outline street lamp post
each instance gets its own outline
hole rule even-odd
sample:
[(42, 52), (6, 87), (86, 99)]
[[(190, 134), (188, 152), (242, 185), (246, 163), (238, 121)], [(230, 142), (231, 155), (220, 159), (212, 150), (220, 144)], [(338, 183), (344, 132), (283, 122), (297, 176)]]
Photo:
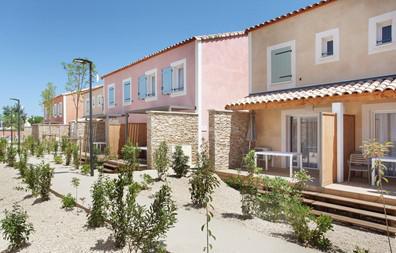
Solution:
[(17, 113), (18, 117), (17, 119), (18, 129), (17, 127), (18, 131), (18, 155), (20, 155), (20, 141), (21, 137), (20, 120), (20, 99), (15, 98), (11, 98), (9, 99), (17, 102)]
[(92, 128), (93, 130), (92, 121), (92, 116), (93, 112), (92, 107), (92, 61), (85, 59), (79, 58), (73, 59), (74, 64), (75, 63), (84, 64), (89, 64), (89, 102), (90, 100), (89, 107), (89, 139), (90, 167), (90, 175), (94, 177), (94, 166), (93, 139), (93, 133)]

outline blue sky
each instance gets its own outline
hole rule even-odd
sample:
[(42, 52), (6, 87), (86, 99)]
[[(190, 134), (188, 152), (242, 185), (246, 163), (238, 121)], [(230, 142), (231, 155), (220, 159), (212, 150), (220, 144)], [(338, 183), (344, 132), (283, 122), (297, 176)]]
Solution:
[(275, 1), (265, 0), (170, 0), (166, 1), (158, 0), (125, 1), (79, 0), (58, 1), (50, 0), (3, 0), (0, 5), (0, 106), (12, 104), (8, 97), (20, 97), (27, 114), (41, 115), (40, 93), (48, 82), (53, 82), (57, 87), (57, 93), (63, 92), (66, 76), (60, 62), (69, 62), (75, 57), (87, 57), (95, 62), (98, 72), (102, 74), (115, 69), (149, 53), (194, 35), (198, 35), (239, 30), (315, 2), (311, 0), (279, 0)]

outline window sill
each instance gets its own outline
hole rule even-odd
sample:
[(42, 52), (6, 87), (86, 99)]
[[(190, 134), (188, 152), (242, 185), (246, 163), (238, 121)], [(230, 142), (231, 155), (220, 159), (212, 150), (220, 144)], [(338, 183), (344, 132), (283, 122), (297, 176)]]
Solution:
[(186, 94), (185, 90), (181, 91), (173, 92), (169, 95), (172, 97), (177, 97), (186, 95)]
[(381, 44), (376, 44), (371, 48), (369, 50), (369, 54), (373, 54), (383, 52), (394, 50), (396, 50), (396, 41), (392, 41), (392, 42)]
[(332, 62), (339, 61), (339, 56), (337, 55), (330, 55), (326, 56), (321, 56), (318, 60), (317, 58), (316, 64), (320, 64)]
[(267, 85), (268, 91), (282, 90), (285, 89), (294, 88), (296, 85), (293, 79), (292, 81), (288, 81), (276, 83), (270, 83)]
[(149, 102), (157, 100), (157, 96), (152, 96), (154, 97), (147, 97), (143, 100), (146, 102)]

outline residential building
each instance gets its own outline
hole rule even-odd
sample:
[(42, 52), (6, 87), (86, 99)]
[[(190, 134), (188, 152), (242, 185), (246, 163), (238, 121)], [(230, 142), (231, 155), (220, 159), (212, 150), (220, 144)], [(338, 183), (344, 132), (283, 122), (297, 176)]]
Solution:
[[(255, 146), (263, 149), (302, 155), (302, 166), (314, 174), (319, 184), (323, 186), (336, 182), (342, 182), (348, 178), (348, 161), (351, 153), (360, 152), (363, 142), (374, 138), (382, 142), (391, 141), (396, 145), (396, 0), (373, 1), (369, 0), (326, 0), (264, 22), (247, 29), (249, 49), (249, 96), (228, 104), (225, 108), (233, 110), (249, 110), (254, 116), (256, 133)], [(283, 167), (290, 162), (283, 158), (274, 157), (274, 166)], [(295, 158), (292, 162), (294, 167), (299, 167), (299, 159)], [(385, 174), (391, 178), (396, 175), (394, 171), (389, 171)], [(387, 155), (396, 157), (396, 147)], [(396, 165), (389, 164), (390, 169)]]
[[(224, 108), (224, 104), (229, 103), (238, 98), (248, 95), (248, 40), (245, 32), (233, 32), (203, 36), (195, 36), (182, 41), (137, 60), (125, 66), (106, 74), (102, 78), (104, 82), (105, 104), (105, 110), (110, 121), (124, 123), (127, 119), (130, 124), (147, 124), (148, 120), (147, 112), (153, 111), (184, 112), (189, 112), (197, 115), (196, 134), (195, 138), (199, 146), (203, 137), (207, 139), (208, 131), (208, 109)], [(176, 129), (171, 120), (168, 129), (181, 135), (185, 133)], [(149, 154), (151, 150), (150, 144), (148, 144)], [(146, 137), (150, 138), (149, 130)]]
[[(92, 107), (93, 117), (96, 118), (104, 118), (105, 108), (105, 103), (103, 93), (103, 85), (100, 85), (92, 88)], [(89, 93), (85, 93), (84, 96), (84, 102), (83, 117), (88, 118), (89, 116), (90, 109), (89, 105), (90, 105)]]
[[(81, 90), (80, 98), (79, 99), (76, 92), (66, 92), (54, 97), (53, 102), (53, 111), (51, 117), (48, 117), (48, 113), (44, 110), (44, 119), (45, 123), (60, 124), (68, 124), (76, 120), (76, 105), (78, 99), (78, 112), (77, 116), (79, 120), (84, 118), (86, 115), (86, 107), (87, 99), (89, 96), (89, 88), (85, 88)], [(103, 85), (99, 85), (94, 87), (93, 86), (94, 102), (95, 103), (94, 110), (94, 115), (103, 115), (103, 94), (102, 96), (103, 89)]]

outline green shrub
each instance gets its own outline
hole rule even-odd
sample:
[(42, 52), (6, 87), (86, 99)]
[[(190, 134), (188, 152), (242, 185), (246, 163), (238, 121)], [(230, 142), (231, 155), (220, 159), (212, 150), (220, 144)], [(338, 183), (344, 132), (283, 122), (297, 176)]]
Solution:
[(90, 172), (90, 165), (88, 164), (83, 164), (81, 168), (81, 173), (84, 175), (88, 175)]
[(70, 165), (73, 153), (73, 144), (70, 142), (68, 142), (64, 152), (65, 152), (65, 165), (68, 166)]
[(53, 169), (49, 167), (51, 166), (49, 164), (45, 164), (43, 161), (41, 164), (37, 165), (36, 169), (38, 173), (38, 186), (39, 192), (41, 199), (46, 200), (50, 199), (49, 198), (49, 194), (52, 180), (53, 176)]
[(63, 163), (63, 159), (62, 156), (58, 155), (57, 155), (55, 156), (54, 157), (54, 162), (57, 164), (62, 164)]
[(225, 179), (224, 182), (229, 186), (234, 189), (238, 191), (241, 191), (244, 186), (242, 179), (239, 174), (238, 176), (234, 177), (230, 177)]
[(38, 143), (36, 146), (36, 153), (35, 151), (36, 157), (39, 157), (37, 158), (42, 157), (44, 156), (44, 153), (45, 147), (43, 143)]
[(126, 241), (130, 250), (131, 248), (133, 252), (166, 252), (163, 245), (162, 246), (161, 241), (165, 236), (167, 232), (176, 222), (176, 206), (171, 197), (171, 188), (167, 185), (163, 185), (159, 191), (154, 196), (154, 200), (149, 209), (147, 210), (142, 206), (138, 205), (135, 200), (136, 194), (134, 187), (130, 187), (127, 197), (127, 213), (128, 221)]
[(76, 144), (72, 144), (72, 148), (73, 162), (74, 165), (76, 170), (78, 170), (80, 165), (80, 159), (79, 150), (79, 146)]
[(186, 175), (189, 169), (188, 163), (189, 157), (185, 155), (184, 154), (181, 146), (176, 146), (175, 149), (175, 151), (172, 156), (172, 168), (175, 172), (177, 177), (181, 178), (182, 177)]
[(69, 193), (67, 195), (62, 198), (62, 208), (67, 209), (65, 210), (70, 210), (74, 208), (76, 205), (76, 201), (74, 197)]
[(133, 171), (136, 171), (139, 167), (139, 159), (138, 161), (139, 150), (136, 146), (130, 143), (129, 143), (125, 145), (124, 145), (121, 152), (122, 152), (123, 159), (125, 160), (127, 164), (123, 168), (124, 174), (125, 172), (125, 177), (127, 181), (127, 183), (132, 183), (133, 181)]
[(159, 146), (157, 150), (154, 153), (154, 166), (158, 173), (158, 178), (161, 180), (163, 180), (164, 176), (166, 176), (166, 171), (167, 173), (169, 163), (168, 152), (168, 147), (165, 141), (162, 141)]
[(30, 235), (34, 230), (32, 223), (28, 223), (28, 217), (27, 212), (22, 209), (19, 205), (14, 204), (12, 211), (5, 210), (4, 215), (5, 216), (0, 222), (0, 226), (3, 234), (3, 238), (11, 243), (9, 248), (13, 251), (20, 248), (26, 244), (29, 240)]
[(13, 167), (15, 164), (16, 160), (16, 156), (17, 152), (15, 148), (11, 145), (7, 148), (7, 165), (11, 167)]
[(105, 222), (107, 217), (106, 208), (108, 204), (108, 201), (106, 197), (106, 185), (102, 176), (99, 176), (98, 180), (94, 183), (91, 189), (92, 205), (91, 211), (88, 215), (88, 226), (92, 228), (101, 227), (105, 225)]
[(30, 190), (32, 195), (35, 196), (37, 195), (38, 189), (38, 175), (37, 171), (33, 165), (29, 165), (29, 167), (27, 167), (24, 173), (24, 176), (22, 180), (27, 186), (27, 189)]
[(264, 188), (266, 193), (257, 196), (258, 205), (258, 209), (256, 213), (257, 216), (264, 219), (276, 222), (281, 221), (286, 219), (285, 212), (287, 210), (287, 206), (288, 202), (293, 195), (294, 191), (292, 187), (287, 180), (277, 177), (273, 179), (266, 177), (263, 180)]
[(69, 143), (69, 138), (68, 140), (67, 136), (63, 136), (61, 139), (60, 148), (61, 148), (61, 152), (64, 153), (66, 152), (66, 148), (68, 147)]
[(300, 243), (324, 250), (328, 250), (331, 245), (330, 240), (324, 236), (330, 230), (332, 230), (332, 221), (331, 217), (322, 215), (317, 217), (313, 216), (309, 207), (303, 204), (301, 196), (301, 191), (305, 185), (310, 179), (306, 171), (302, 171), (294, 176), (295, 184), (290, 184), (287, 180), (280, 178), (271, 179), (267, 177), (264, 179), (265, 193), (257, 196), (258, 206), (256, 212), (256, 216), (274, 221), (285, 221), (290, 224), (297, 239)]
[(53, 144), (52, 145), (54, 154), (57, 155), (59, 147), (59, 142), (55, 140), (53, 140)]
[(198, 160), (198, 166), (196, 170), (193, 174), (191, 179), (189, 181), (190, 186), (189, 190), (191, 195), (192, 204), (198, 208), (202, 207), (206, 207), (207, 203), (211, 201), (211, 196), (215, 190), (220, 184), (215, 174), (211, 163), (208, 157), (208, 154), (206, 146), (203, 146), (200, 154)]
[(31, 190), (32, 195), (35, 196), (39, 195), (44, 200), (49, 200), (49, 195), (53, 174), (53, 170), (49, 164), (42, 163), (35, 166), (31, 165), (25, 169), (24, 173), (23, 182), (27, 185), (27, 189)]
[(258, 206), (257, 196), (258, 192), (258, 180), (256, 174), (260, 172), (261, 169), (256, 166), (255, 150), (250, 150), (246, 155), (243, 160), (244, 166), (248, 172), (247, 180), (243, 183), (243, 187), (241, 189), (242, 198), (241, 201), (241, 207), (243, 215), (250, 218), (254, 215)]
[(4, 162), (6, 161), (7, 147), (7, 140), (4, 138), (0, 138), (0, 162)]
[(123, 174), (119, 174), (118, 178), (113, 180), (113, 184), (107, 184), (108, 189), (107, 190), (108, 196), (111, 201), (110, 205), (109, 218), (110, 222), (114, 235), (115, 245), (120, 248), (124, 247), (126, 243), (126, 237), (128, 222), (127, 223), (126, 211), (127, 207), (124, 198), (124, 192), (125, 182)]

